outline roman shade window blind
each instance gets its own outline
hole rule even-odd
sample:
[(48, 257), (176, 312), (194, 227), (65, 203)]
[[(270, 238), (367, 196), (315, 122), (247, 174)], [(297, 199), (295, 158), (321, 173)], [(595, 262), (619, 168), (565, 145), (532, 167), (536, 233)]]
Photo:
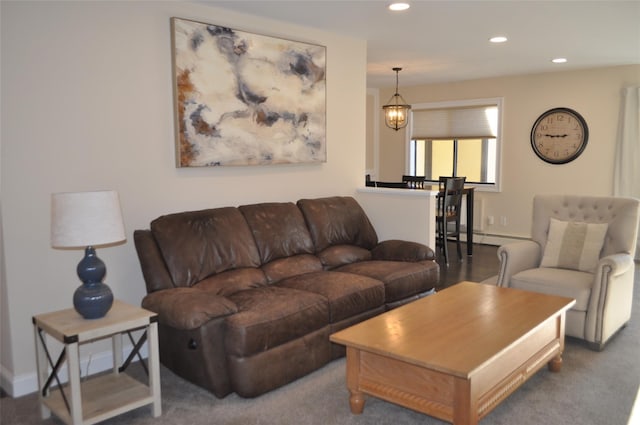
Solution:
[(412, 117), (411, 139), (435, 140), (440, 139), (492, 139), (497, 137), (497, 123), (498, 109), (496, 105), (477, 106), (415, 110)]

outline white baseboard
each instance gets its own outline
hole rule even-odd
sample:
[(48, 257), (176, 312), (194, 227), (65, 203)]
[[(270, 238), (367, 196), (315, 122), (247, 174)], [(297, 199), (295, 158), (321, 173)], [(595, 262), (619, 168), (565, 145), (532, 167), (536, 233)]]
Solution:
[[(10, 396), (15, 398), (38, 391), (37, 373), (35, 371), (25, 374), (15, 376), (5, 368), (0, 366), (0, 382), (3, 388)], [(101, 352), (88, 355), (80, 359), (80, 372), (81, 380), (91, 375), (113, 369), (113, 355), (111, 349)], [(68, 380), (68, 373), (66, 362), (61, 368), (58, 374), (61, 383), (66, 383)], [(133, 347), (132, 345), (123, 345), (123, 361), (127, 358), (131, 352)], [(148, 357), (148, 352), (146, 344), (139, 351), (144, 360)], [(136, 355), (133, 361), (139, 361)]]

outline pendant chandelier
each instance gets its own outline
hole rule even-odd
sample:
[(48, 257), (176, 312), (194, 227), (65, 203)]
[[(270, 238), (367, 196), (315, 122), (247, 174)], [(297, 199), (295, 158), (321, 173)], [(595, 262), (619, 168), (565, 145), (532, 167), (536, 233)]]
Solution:
[(385, 122), (386, 126), (397, 131), (407, 125), (408, 121), (408, 115), (411, 108), (398, 92), (398, 74), (403, 68), (395, 67), (391, 69), (396, 72), (396, 88), (395, 93), (383, 107), (385, 118)]

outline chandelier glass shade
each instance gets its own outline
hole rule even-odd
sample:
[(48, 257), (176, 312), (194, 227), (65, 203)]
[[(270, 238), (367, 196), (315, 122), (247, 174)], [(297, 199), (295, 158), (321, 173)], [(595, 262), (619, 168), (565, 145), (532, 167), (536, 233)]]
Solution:
[(408, 115), (411, 108), (398, 92), (398, 72), (403, 69), (397, 67), (392, 70), (396, 72), (396, 88), (395, 93), (383, 107), (385, 118), (385, 122), (386, 126), (397, 131), (402, 128), (406, 127), (408, 120)]

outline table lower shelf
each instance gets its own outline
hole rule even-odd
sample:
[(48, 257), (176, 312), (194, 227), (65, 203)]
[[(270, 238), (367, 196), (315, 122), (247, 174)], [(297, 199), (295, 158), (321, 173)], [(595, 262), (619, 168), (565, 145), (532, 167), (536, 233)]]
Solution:
[[(150, 388), (146, 385), (125, 374), (107, 374), (102, 376), (90, 377), (81, 383), (83, 423), (87, 425), (96, 423), (142, 406), (153, 403), (153, 399), (150, 393)], [(59, 390), (55, 389), (42, 401), (59, 419), (68, 424), (72, 424), (72, 419)], [(68, 384), (63, 386), (67, 399), (70, 400), (70, 392)]]

